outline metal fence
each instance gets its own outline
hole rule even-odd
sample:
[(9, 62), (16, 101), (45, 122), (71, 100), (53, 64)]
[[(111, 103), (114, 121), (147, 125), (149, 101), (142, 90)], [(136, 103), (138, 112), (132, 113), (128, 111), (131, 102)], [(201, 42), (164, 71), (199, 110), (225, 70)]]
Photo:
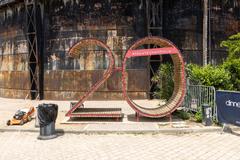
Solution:
[(187, 85), (187, 90), (183, 105), (183, 106), (186, 110), (195, 112), (200, 111), (201, 111), (201, 107), (203, 104), (207, 104), (211, 106), (213, 111), (212, 113), (213, 119), (216, 119), (217, 115), (215, 99), (216, 99), (215, 88), (212, 86), (194, 85)]

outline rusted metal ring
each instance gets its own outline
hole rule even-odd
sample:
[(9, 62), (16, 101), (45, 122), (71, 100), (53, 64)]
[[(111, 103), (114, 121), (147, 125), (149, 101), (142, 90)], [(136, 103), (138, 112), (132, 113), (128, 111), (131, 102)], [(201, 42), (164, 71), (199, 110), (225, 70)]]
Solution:
[[(184, 62), (181, 54), (179, 49), (170, 41), (166, 39), (158, 37), (146, 37), (142, 39), (141, 39), (136, 42), (129, 48), (125, 54), (123, 61), (122, 72), (122, 85), (123, 95), (126, 100), (131, 107), (140, 115), (148, 117), (163, 117), (173, 112), (176, 108), (180, 106), (184, 99), (186, 83), (185, 80), (184, 66)], [(174, 67), (174, 89), (173, 94), (169, 101), (164, 105), (156, 108), (145, 108), (133, 102), (133, 100), (129, 98), (128, 94), (127, 93), (127, 84), (126, 80), (127, 76), (126, 67), (126, 60), (132, 57), (144, 56), (144, 54), (147, 55), (166, 54), (170, 54), (171, 57), (173, 61)], [(146, 50), (145, 54), (143, 50), (136, 50), (141, 46), (145, 45), (148, 44), (152, 45), (151, 44), (159, 46), (162, 48), (163, 46), (163, 50), (158, 49)]]

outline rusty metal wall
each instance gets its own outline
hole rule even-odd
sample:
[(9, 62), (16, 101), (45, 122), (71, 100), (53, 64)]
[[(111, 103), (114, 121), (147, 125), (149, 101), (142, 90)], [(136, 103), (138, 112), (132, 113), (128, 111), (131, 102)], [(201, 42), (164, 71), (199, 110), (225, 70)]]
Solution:
[[(44, 99), (77, 99), (84, 93), (98, 80), (102, 77), (104, 69), (106, 69), (108, 65), (108, 60), (101, 58), (106, 56), (98, 51), (83, 55), (77, 61), (68, 56), (68, 49), (81, 39), (91, 37), (100, 39), (109, 46), (114, 53), (115, 59), (116, 67), (120, 67), (125, 52), (129, 46), (136, 40), (146, 35), (145, 12), (144, 8), (139, 9), (140, 1), (114, 0), (109, 1), (101, 0), (88, 1), (76, 0), (77, 1), (69, 0), (64, 1), (59, 0), (45, 1), (44, 8), (44, 24), (47, 26), (44, 32), (45, 36), (45, 43), (46, 47), (44, 58)], [(148, 77), (146, 65), (147, 63), (146, 59), (136, 59), (129, 62), (128, 68), (131, 73), (129, 79), (141, 79), (145, 80), (140, 84), (129, 80), (129, 90), (135, 98), (147, 98), (148, 87), (146, 82)], [(121, 82), (121, 73), (115, 73), (98, 91), (94, 93), (91, 99), (122, 99)]]
[[(182, 51), (184, 59), (187, 63), (191, 63), (202, 64), (202, 33), (203, 19), (203, 7), (202, 0), (169, 0), (163, 2), (164, 6), (163, 19), (163, 36), (169, 39), (175, 43)], [(240, 1), (236, 0), (209, 0), (209, 14), (210, 20), (209, 31), (209, 37), (211, 37), (209, 44), (211, 47), (208, 58), (210, 63), (214, 64), (218, 64), (222, 62), (223, 58), (226, 58), (226, 50), (220, 47), (220, 42), (226, 39), (230, 35), (234, 34), (240, 31)]]
[(27, 44), (24, 33), (24, 16), (25, 18), (24, 9), (24, 4), (19, 4), (9, 7), (1, 8), (0, 11), (0, 97), (8, 97), (25, 98), (30, 90), (29, 81), (28, 62), (27, 57), (28, 51)]
[(194, 63), (201, 64), (202, 60), (202, 23), (203, 15), (202, 17), (203, 12), (202, 7), (201, 0), (170, 0), (162, 2), (164, 6), (163, 19), (163, 25), (164, 23), (163, 30), (163, 36), (169, 39), (175, 43), (181, 50), (184, 57), (184, 60), (189, 63)]
[[(89, 1), (79, 0), (40, 0), (40, 7), (41, 15), (39, 19), (42, 25), (37, 29), (41, 29), (41, 54), (42, 62), (41, 66), (43, 77), (43, 91), (45, 99), (76, 99), (84, 93), (90, 85), (97, 81), (102, 75), (103, 70), (107, 67), (107, 60), (101, 60), (105, 64), (97, 63), (97, 57), (91, 56), (82, 61), (75, 60), (69, 57), (67, 53), (70, 47), (81, 39), (92, 37), (100, 39), (106, 43), (113, 50), (115, 54), (116, 67), (120, 67), (123, 54), (132, 43), (136, 40), (147, 35), (147, 27), (145, 1), (141, 0), (132, 1), (122, 0), (93, 0)], [(27, 94), (30, 88), (28, 64), (27, 56), (28, 52), (27, 44), (24, 30), (25, 16), (23, 3), (15, 3), (0, 8), (0, 97), (13, 97), (24, 98)], [(163, 0), (163, 27), (162, 32), (163, 36), (171, 40), (180, 48), (187, 63), (191, 62), (201, 64), (202, 60), (202, 0)], [(210, 61), (214, 64), (220, 63), (226, 55), (226, 51), (219, 47), (220, 42), (225, 39), (230, 35), (240, 31), (240, 6), (238, 1), (234, 0), (212, 0), (210, 6), (210, 20), (211, 18), (210, 33), (211, 53), (209, 56)], [(134, 98), (147, 98), (149, 88), (148, 83), (147, 59), (141, 58), (137, 58), (128, 62), (129, 81), (128, 82), (130, 96)], [(92, 97), (92, 99), (122, 99), (121, 86), (121, 77), (120, 73), (115, 73)], [(91, 66), (88, 68), (82, 68), (86, 64)], [(143, 81), (136, 81), (139, 79)]]
[[(69, 71), (60, 70), (56, 71), (51, 71), (45, 72), (45, 81), (49, 82), (44, 85), (45, 90), (44, 93), (47, 99), (60, 99), (71, 100), (75, 98), (78, 98), (84, 94), (96, 81), (101, 74), (101, 71), (91, 70), (93, 71), (80, 71), (82, 72), (74, 71)], [(90, 99), (101, 100), (105, 99), (112, 100), (122, 99), (121, 82), (121, 73), (114, 73), (109, 80), (100, 87), (97, 92), (94, 93)], [(147, 93), (148, 87), (144, 84), (146, 80), (142, 79), (142, 81), (136, 81), (135, 77), (139, 77), (143, 78), (147, 76), (146, 70), (130, 70), (128, 78), (129, 78), (129, 85), (128, 89), (130, 93), (130, 95), (136, 99), (143, 98), (147, 97)]]
[(227, 54), (225, 49), (220, 47), (220, 45), (221, 41), (226, 40), (226, 38), (233, 34), (240, 32), (240, 1), (238, 0), (227, 0), (229, 1), (221, 0), (212, 0), (210, 11), (211, 22), (210, 26), (211, 46), (212, 53), (209, 56), (210, 62), (213, 64), (217, 64), (222, 63), (222, 61), (226, 58)]

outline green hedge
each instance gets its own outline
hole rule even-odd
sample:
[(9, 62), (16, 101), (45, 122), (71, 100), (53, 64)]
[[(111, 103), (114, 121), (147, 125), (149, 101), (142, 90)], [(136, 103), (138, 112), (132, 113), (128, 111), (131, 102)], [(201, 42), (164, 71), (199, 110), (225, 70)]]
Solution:
[(231, 73), (223, 68), (222, 66), (214, 66), (208, 65), (203, 67), (196, 65), (192, 64), (188, 64), (186, 68), (187, 72), (187, 75), (191, 82), (196, 85), (200, 85), (213, 86), (217, 89), (230, 90), (232, 90), (233, 86), (231, 82)]

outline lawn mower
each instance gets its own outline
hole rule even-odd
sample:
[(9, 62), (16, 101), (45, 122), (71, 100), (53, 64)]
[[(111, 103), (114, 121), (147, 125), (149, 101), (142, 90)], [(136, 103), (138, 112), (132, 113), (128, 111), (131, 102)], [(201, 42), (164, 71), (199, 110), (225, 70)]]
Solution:
[(12, 119), (7, 121), (7, 125), (22, 125), (27, 122), (31, 121), (33, 115), (35, 110), (34, 107), (30, 107), (29, 109), (21, 109), (16, 112)]

